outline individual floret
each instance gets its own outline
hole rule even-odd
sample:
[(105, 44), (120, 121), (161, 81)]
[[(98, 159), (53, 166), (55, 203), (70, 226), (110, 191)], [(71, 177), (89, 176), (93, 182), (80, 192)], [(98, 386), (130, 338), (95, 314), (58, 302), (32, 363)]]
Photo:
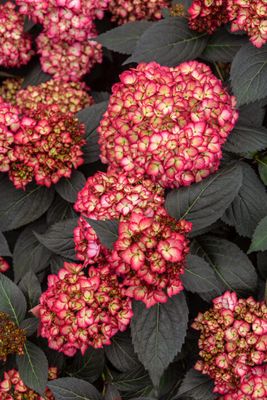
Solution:
[(34, 314), (39, 316), (40, 320), (40, 333), (42, 337), (47, 338), (49, 347), (72, 357), (79, 350), (84, 353), (89, 346), (100, 348), (111, 343), (110, 339), (119, 331), (124, 331), (127, 327), (133, 314), (130, 299), (123, 294), (123, 289), (116, 275), (111, 274), (109, 267), (103, 264), (97, 268), (91, 266), (86, 275), (83, 269), (83, 265), (65, 263), (63, 268), (59, 271), (58, 275), (50, 275), (48, 278), (48, 289), (40, 296), (40, 304), (33, 310)]
[(229, 17), (227, 9), (227, 0), (193, 0), (192, 5), (188, 8), (189, 18), (189, 24), (190, 28), (199, 32), (207, 32), (211, 34), (219, 27), (229, 21)]
[(221, 147), (237, 121), (238, 114), (235, 109), (236, 101), (223, 87), (221, 81), (214, 76), (209, 67), (196, 61), (190, 61), (173, 68), (165, 67), (153, 62), (148, 64), (139, 64), (136, 69), (123, 72), (120, 76), (120, 82), (113, 86), (108, 108), (101, 121), (98, 130), (100, 136), (101, 160), (114, 168), (121, 168), (129, 174), (148, 177), (164, 187), (172, 187), (187, 186), (194, 182), (198, 182), (217, 170), (222, 156)]
[(110, 258), (110, 266), (115, 270), (117, 274), (123, 276), (123, 285), (127, 288), (125, 292), (128, 296), (145, 303), (148, 308), (157, 303), (164, 303), (172, 296), (183, 290), (183, 285), (181, 281), (181, 276), (184, 272), (185, 262), (185, 258), (189, 251), (189, 242), (186, 237), (192, 226), (190, 222), (183, 220), (178, 221), (168, 216), (164, 209), (160, 208), (154, 216), (148, 217), (142, 212), (133, 212), (126, 221), (119, 222), (119, 236), (114, 245), (114, 249)]
[(8, 262), (2, 257), (0, 257), (0, 272), (3, 273), (9, 270), (10, 266)]
[[(204, 314), (200, 313), (193, 324), (193, 328), (200, 331), (201, 335), (199, 341), (200, 354), (201, 359), (195, 366), (196, 369), (204, 374), (208, 374), (214, 381), (215, 385), (214, 391), (226, 397), (221, 397), (226, 400), (235, 399), (239, 400), (261, 398), (265, 398), (267, 391), (266, 369), (267, 353), (267, 305), (263, 302), (257, 302), (251, 296), (247, 299), (238, 299), (236, 293), (225, 292), (223, 295), (213, 300), (213, 307)], [(255, 396), (259, 389), (263, 396)]]
[(24, 345), (26, 338), (25, 331), (17, 326), (10, 318), (6, 313), (0, 311), (0, 360), (5, 361), (9, 354), (16, 354), (20, 355), (24, 354)]
[(139, 20), (157, 20), (162, 18), (162, 9), (169, 7), (170, 1), (168, 0), (161, 0), (157, 1), (153, 0), (110, 0), (109, 5), (109, 10), (112, 15), (112, 21), (115, 21), (119, 24), (123, 24), (134, 21)]
[(77, 258), (85, 262), (85, 264), (90, 264), (96, 262), (103, 253), (107, 255), (107, 250), (100, 243), (95, 232), (83, 216), (97, 220), (114, 219), (123, 219), (134, 210), (145, 210), (147, 216), (152, 214), (164, 203), (164, 192), (162, 188), (148, 179), (141, 180), (136, 177), (128, 177), (125, 173), (117, 171), (109, 170), (108, 173), (98, 172), (93, 176), (88, 179), (85, 186), (79, 193), (74, 207), (76, 211), (82, 214), (74, 231), (74, 238)]

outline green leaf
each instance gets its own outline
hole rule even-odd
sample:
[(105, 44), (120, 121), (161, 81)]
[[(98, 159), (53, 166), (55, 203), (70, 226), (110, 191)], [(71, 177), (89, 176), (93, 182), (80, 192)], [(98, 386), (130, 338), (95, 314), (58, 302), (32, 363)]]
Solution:
[(238, 123), (233, 130), (224, 146), (224, 150), (230, 152), (240, 154), (244, 154), (258, 151), (267, 148), (267, 129), (263, 127), (247, 126), (241, 125)]
[(195, 231), (209, 226), (220, 218), (221, 218), (224, 212), (234, 199), (238, 192), (242, 182), (242, 171), (239, 164), (234, 164), (218, 171), (217, 173), (210, 176), (199, 183), (173, 190), (169, 192), (166, 198), (165, 206), (169, 214), (176, 219), (185, 219), (193, 223), (193, 228)]
[(27, 341), (24, 347), (24, 356), (16, 356), (16, 361), (18, 366), (18, 370), (21, 378), (25, 385), (32, 389), (41, 395), (43, 395), (47, 384), (48, 376), (48, 362), (46, 357), (44, 353), (41, 349), (31, 342)]
[(108, 31), (97, 36), (96, 41), (101, 44), (108, 49), (117, 52), (124, 54), (132, 54), (140, 37), (154, 22), (144, 21), (136, 21), (125, 24)]
[(26, 336), (30, 336), (34, 334), (37, 330), (39, 323), (39, 322), (38, 318), (32, 317), (30, 318), (28, 318), (22, 321), (20, 325), (20, 328), (24, 329), (26, 333)]
[(46, 220), (48, 225), (52, 225), (58, 222), (60, 222), (64, 220), (75, 218), (77, 215), (73, 209), (73, 205), (68, 202), (64, 200), (58, 195), (57, 195), (54, 200), (52, 204), (47, 212), (46, 216)]
[(22, 290), (29, 302), (30, 309), (31, 308), (32, 308), (38, 304), (42, 292), (40, 283), (37, 277), (32, 270), (29, 270), (22, 279), (19, 285), (20, 289)]
[(265, 186), (267, 186), (267, 158), (266, 156), (261, 158), (257, 157), (256, 159), (258, 163), (258, 168), (260, 177)]
[(265, 45), (259, 49), (251, 44), (247, 44), (240, 49), (236, 55), (231, 66), (231, 83), (234, 94), (236, 96), (239, 106), (245, 104), (259, 100), (266, 97), (267, 87), (267, 45)]
[[(192, 292), (197, 293), (205, 300), (211, 301), (213, 298), (222, 293), (221, 285), (215, 273), (209, 264), (202, 258), (195, 255), (187, 255), (187, 264), (184, 275), (183, 274), (181, 278), (185, 288), (186, 289)], [(212, 292), (212, 294), (209, 293)]]
[(251, 245), (248, 252), (249, 253), (257, 251), (263, 251), (267, 250), (267, 216), (265, 216), (259, 223), (256, 228), (255, 232), (254, 232)]
[(1, 195), (0, 210), (0, 231), (7, 231), (16, 229), (37, 219), (47, 211), (53, 200), (54, 194), (53, 188), (48, 189), (44, 187), (31, 184), (27, 186), (26, 190), (19, 190), (14, 187), (7, 177), (1, 177), (0, 182), (0, 191)]
[(26, 313), (27, 307), (25, 298), (22, 292), (16, 284), (14, 283), (7, 277), (4, 274), (0, 273), (0, 311), (4, 312), (10, 315), (10, 316), (14, 321), (18, 325), (24, 318)]
[(244, 105), (239, 108), (239, 112), (238, 125), (243, 125), (247, 126), (247, 125), (255, 127), (262, 127), (265, 115), (265, 112), (266, 98), (259, 101), (245, 105)]
[(83, 356), (80, 352), (74, 357), (72, 364), (70, 365), (68, 375), (85, 380), (90, 382), (94, 382), (101, 374), (103, 372), (105, 360), (104, 355), (104, 349), (95, 349), (90, 346)]
[(191, 250), (193, 254), (203, 257), (210, 265), (221, 283), (221, 287), (223, 291), (227, 290), (236, 291), (241, 294), (249, 294), (257, 288), (257, 274), (253, 265), (246, 254), (235, 244), (227, 240), (208, 235), (198, 237), (193, 243)]
[(59, 193), (62, 198), (68, 202), (73, 203), (76, 201), (78, 193), (84, 186), (86, 182), (86, 179), (83, 174), (79, 171), (73, 171), (71, 178), (65, 178), (60, 180), (55, 186), (56, 191)]
[(84, 217), (84, 218), (90, 225), (93, 228), (97, 235), (102, 245), (109, 249), (113, 249), (114, 244), (118, 238), (118, 228), (119, 222), (116, 220), (107, 220), (103, 221), (90, 219), (91, 218)]
[(54, 395), (56, 400), (101, 400), (101, 395), (93, 385), (87, 382), (80, 379), (74, 378), (58, 378), (60, 379), (53, 380), (48, 383), (48, 386)]
[(73, 233), (74, 229), (77, 225), (77, 218), (72, 218), (74, 219), (65, 220), (57, 223), (49, 227), (49, 229), (43, 234), (39, 234), (35, 231), (34, 233), (39, 242), (44, 246), (54, 253), (70, 259), (72, 260), (76, 260), (76, 256), (74, 243), (73, 238)]
[(10, 251), (8, 243), (5, 237), (1, 231), (0, 233), (0, 256), (12, 256), (12, 255)]
[(204, 51), (201, 55), (201, 58), (205, 58), (203, 59), (214, 62), (223, 62), (227, 63), (232, 61), (235, 55), (241, 47), (243, 45), (248, 42), (247, 38), (237, 35), (233, 35), (228, 32), (223, 28), (222, 28), (210, 36), (209, 40), (206, 47)]
[(41, 66), (39, 62), (32, 68), (30, 69), (27, 75), (25, 76), (22, 85), (23, 90), (29, 86), (36, 86), (42, 83), (46, 82), (52, 78), (51, 75), (49, 75), (43, 72)]
[(206, 375), (204, 375), (197, 371), (193, 369), (188, 371), (178, 392), (178, 396), (175, 396), (174, 399), (180, 399), (182, 396), (189, 397), (196, 400), (212, 400), (217, 398), (217, 395), (212, 392), (214, 386), (212, 380)]
[(247, 237), (252, 237), (254, 230), (259, 222), (267, 213), (267, 195), (263, 185), (252, 168), (247, 164), (242, 162), (241, 164), (243, 177), (242, 181), (242, 185), (237, 195), (232, 203), (225, 212), (222, 218), (223, 221), (229, 225), (235, 228), (239, 235)]
[(180, 63), (189, 60), (197, 58), (201, 54), (205, 47), (209, 36), (205, 33), (200, 34), (189, 29), (187, 19), (180, 17), (170, 17), (155, 23), (143, 33), (132, 55), (125, 63), (136, 62), (149, 62), (154, 61), (167, 66), (176, 66)]
[(127, 393), (137, 397), (139, 393), (145, 394), (145, 393), (149, 394), (153, 388), (153, 386), (148, 373), (144, 370), (145, 369), (141, 366), (123, 373), (118, 374), (114, 376), (113, 382), (115, 386), (119, 391), (123, 393)]
[(151, 308), (147, 309), (143, 303), (139, 302), (134, 303), (134, 315), (131, 324), (131, 330), (134, 348), (141, 362), (148, 371), (154, 385), (158, 387), (162, 375), (164, 371), (173, 360), (182, 347), (186, 334), (188, 319), (188, 309), (184, 294), (182, 293), (168, 299), (167, 303), (161, 304), (157, 304)]
[(135, 352), (134, 353), (134, 348), (130, 336), (128, 336), (127, 332), (123, 332), (116, 335), (112, 338), (112, 344), (105, 347), (105, 353), (108, 359), (113, 365), (117, 370), (124, 372), (137, 368), (140, 364), (140, 363)]

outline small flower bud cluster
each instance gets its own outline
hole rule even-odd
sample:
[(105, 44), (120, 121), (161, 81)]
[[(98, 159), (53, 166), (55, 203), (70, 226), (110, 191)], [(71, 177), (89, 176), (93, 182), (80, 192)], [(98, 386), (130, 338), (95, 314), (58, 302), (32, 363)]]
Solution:
[[(86, 184), (83, 189), (79, 192), (76, 203), (74, 207), (76, 211), (89, 218), (98, 220), (113, 219), (123, 219), (135, 209), (145, 210), (146, 214), (151, 214), (164, 204), (164, 190), (159, 186), (154, 184), (148, 179), (140, 181), (136, 176), (129, 177), (124, 173), (117, 171), (109, 170), (108, 173), (98, 172), (87, 180)], [(74, 231), (74, 239), (77, 258), (83, 261), (87, 264), (94, 263), (104, 252), (106, 255), (106, 250), (100, 243), (94, 230), (85, 219), (81, 215), (77, 226)]]
[(24, 354), (23, 350), (24, 344), (26, 340), (26, 336), (24, 330), (19, 328), (13, 321), (11, 321), (9, 316), (5, 312), (0, 312), (0, 360), (5, 361), (9, 354), (16, 354), (20, 355)]
[(50, 275), (48, 278), (48, 289), (40, 296), (40, 304), (32, 311), (40, 317), (40, 332), (41, 336), (47, 338), (50, 347), (71, 357), (80, 349), (83, 355), (89, 346), (99, 348), (111, 343), (110, 338), (115, 335), (118, 331), (124, 331), (127, 327), (133, 314), (130, 299), (124, 295), (122, 286), (118, 281), (117, 276), (110, 273), (110, 269), (106, 264), (98, 265), (98, 268), (90, 267), (86, 275), (83, 270), (83, 265), (65, 263), (63, 268), (59, 271), (58, 275)]
[[(18, 371), (14, 369), (4, 372), (4, 379), (0, 383), (0, 396), (1, 400), (56, 400), (50, 389), (46, 388), (45, 392), (44, 397), (35, 392), (24, 384), (20, 376)], [(57, 378), (58, 372), (56, 367), (50, 367), (48, 373), (48, 379), (53, 380)]]
[(188, 9), (189, 17), (189, 24), (190, 28), (199, 32), (207, 32), (211, 34), (219, 27), (223, 24), (228, 23), (229, 19), (227, 8), (227, 0), (194, 0), (192, 4)]
[(267, 377), (266, 373), (267, 351), (267, 305), (263, 302), (257, 302), (251, 297), (247, 299), (238, 299), (236, 293), (225, 292), (225, 294), (213, 300), (213, 308), (207, 311), (203, 314), (199, 314), (192, 325), (194, 329), (199, 330), (201, 334), (199, 341), (200, 355), (202, 360), (198, 361), (195, 368), (204, 374), (208, 374), (214, 381), (215, 385), (214, 391), (225, 396), (221, 398), (227, 400), (234, 399), (241, 400), (252, 399), (267, 399)]
[(114, 168), (121, 168), (129, 174), (148, 177), (164, 187), (173, 187), (186, 186), (199, 181), (218, 169), (222, 154), (221, 147), (237, 121), (238, 114), (235, 109), (236, 101), (222, 86), (222, 82), (215, 77), (208, 66), (196, 61), (189, 61), (174, 68), (164, 67), (156, 63), (140, 64), (134, 69), (123, 72), (120, 76), (120, 82), (113, 86), (108, 108), (101, 121), (98, 129), (100, 136), (101, 160)]
[(0, 257), (0, 272), (3, 273), (9, 270), (10, 266), (6, 260), (2, 257)]
[(60, 112), (66, 113), (70, 112), (74, 114), (93, 103), (93, 99), (86, 91), (86, 84), (79, 82), (65, 82), (57, 81), (52, 79), (37, 86), (29, 86), (25, 89), (19, 90), (16, 97), (16, 103), (21, 110), (27, 112), (27, 110), (37, 110), (42, 105), (52, 105), (56, 104), (59, 108)]
[(39, 54), (41, 55), (40, 61), (42, 66), (43, 71), (53, 76), (55, 79), (63, 81), (79, 81), (81, 77), (90, 71), (96, 63), (102, 63), (102, 46), (94, 40), (87, 40), (83, 42), (74, 42), (70, 44), (66, 42), (55, 42), (48, 38), (45, 33), (41, 33), (36, 40)]
[(85, 145), (85, 141), (82, 137), (84, 134), (84, 126), (70, 113), (61, 113), (57, 106), (45, 106), (41, 107), (37, 110), (30, 111), (25, 115), (19, 115), (19, 109), (2, 101), (0, 104), (0, 172), (9, 172), (9, 177), (14, 184), (16, 188), (23, 188), (34, 179), (38, 185), (44, 185), (48, 187), (58, 182), (61, 177), (71, 177), (72, 168), (78, 168), (83, 162), (81, 146)]
[(29, 36), (23, 31), (24, 25), (24, 21), (22, 16), (16, 11), (15, 6), (12, 2), (8, 1), (7, 3), (0, 5), (0, 65), (6, 67), (20, 67), (20, 66), (28, 63), (34, 52), (31, 49), (31, 41)]
[(134, 21), (139, 20), (157, 20), (162, 18), (162, 9), (169, 6), (170, 1), (166, 0), (157, 0), (159, 1), (151, 0), (110, 0), (109, 5), (109, 10), (112, 15), (112, 21), (115, 21), (119, 24), (123, 24)]
[(4, 101), (13, 104), (11, 105), (16, 105), (17, 102), (16, 99), (17, 92), (21, 89), (21, 87), (23, 80), (22, 78), (8, 78), (3, 81), (0, 87), (0, 96)]
[(164, 303), (172, 296), (183, 290), (183, 286), (180, 277), (184, 272), (185, 258), (189, 251), (189, 243), (186, 238), (186, 234), (191, 231), (192, 224), (184, 220), (177, 221), (169, 216), (163, 208), (160, 208), (154, 216), (150, 217), (141, 212), (132, 212), (126, 221), (121, 221), (119, 225), (119, 235), (118, 239), (115, 243), (110, 259), (110, 265), (115, 271), (119, 275), (123, 277), (123, 284), (126, 288), (125, 292), (128, 296), (145, 303), (148, 308), (157, 303)]
[(248, 34), (253, 45), (259, 48), (263, 46), (267, 41), (267, 4), (266, 0), (228, 0), (228, 6), (229, 18), (232, 23), (231, 28), (232, 32), (243, 30)]

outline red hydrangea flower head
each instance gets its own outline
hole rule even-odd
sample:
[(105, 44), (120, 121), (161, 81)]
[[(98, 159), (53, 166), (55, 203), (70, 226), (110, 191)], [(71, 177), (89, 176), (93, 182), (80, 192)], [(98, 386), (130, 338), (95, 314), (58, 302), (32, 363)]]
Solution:
[(189, 18), (189, 24), (190, 28), (199, 32), (207, 32), (211, 34), (219, 27), (223, 24), (228, 23), (229, 19), (227, 8), (227, 0), (193, 0), (192, 5), (188, 8)]
[(8, 262), (2, 257), (0, 257), (0, 272), (3, 273), (9, 270), (10, 266)]
[(267, 41), (267, 5), (266, 0), (228, 0), (228, 7), (229, 17), (232, 22), (231, 29), (233, 32), (243, 30), (247, 33), (250, 38), (250, 40), (255, 46), (259, 48), (263, 46)]
[(192, 224), (184, 220), (177, 221), (169, 216), (162, 207), (151, 217), (146, 216), (143, 212), (135, 212), (131, 213), (126, 221), (121, 221), (119, 225), (119, 235), (118, 239), (115, 243), (110, 259), (110, 264), (117, 274), (123, 276), (123, 284), (126, 288), (125, 293), (130, 297), (144, 302), (148, 308), (157, 303), (165, 303), (167, 299), (183, 290), (183, 286), (180, 277), (184, 272), (185, 258), (189, 251), (189, 243), (185, 235), (191, 230)]
[[(39, 394), (35, 392), (24, 384), (20, 376), (18, 370), (12, 369), (4, 373), (4, 379), (0, 383), (0, 396), (1, 400), (21, 400), (25, 399), (34, 400), (56, 400), (50, 389), (46, 388), (44, 397), (40, 396)], [(48, 373), (48, 379), (53, 380), (57, 378), (57, 368), (53, 367), (50, 367)]]
[[(164, 191), (159, 185), (155, 185), (151, 180), (147, 179), (141, 180), (137, 177), (129, 177), (123, 172), (110, 170), (106, 173), (102, 172), (98, 172), (93, 176), (88, 179), (85, 186), (79, 193), (74, 207), (76, 211), (89, 218), (98, 220), (113, 219), (123, 219), (135, 209), (146, 210), (147, 215), (152, 213), (158, 209), (158, 207), (163, 206), (164, 200)], [(85, 219), (81, 215), (77, 226), (74, 231), (74, 238), (77, 258), (87, 263), (95, 263), (100, 255), (100, 258), (104, 252), (106, 255), (106, 250), (100, 243), (94, 230)]]
[(34, 52), (31, 49), (31, 41), (29, 36), (23, 31), (24, 23), (23, 17), (16, 11), (15, 6), (12, 2), (8, 1), (7, 3), (0, 5), (0, 65), (7, 67), (19, 67), (22, 65), (27, 64)]
[(41, 336), (48, 339), (48, 343), (50, 347), (67, 355), (72, 356), (79, 350), (84, 353), (89, 346), (99, 348), (111, 343), (109, 339), (119, 331), (124, 331), (127, 327), (133, 314), (130, 299), (123, 294), (122, 285), (119, 283), (116, 275), (110, 273), (109, 267), (103, 264), (97, 268), (92, 266), (88, 271), (88, 275), (83, 272), (83, 265), (79, 265), (70, 263), (65, 263), (63, 268), (59, 271), (58, 275), (50, 275), (48, 278), (48, 289), (40, 296), (40, 304), (32, 311), (40, 317), (40, 332)]
[(0, 97), (6, 102), (16, 105), (16, 98), (17, 92), (21, 89), (22, 81), (23, 83), (23, 78), (8, 78), (3, 81), (0, 87)]
[(25, 89), (19, 90), (16, 97), (16, 101), (21, 110), (27, 112), (27, 110), (35, 110), (42, 105), (58, 105), (61, 112), (66, 113), (70, 112), (74, 114), (93, 103), (93, 99), (86, 91), (87, 88), (85, 84), (80, 82), (65, 82), (57, 81), (52, 79), (37, 86), (29, 86)]
[[(238, 299), (235, 293), (227, 292), (223, 295), (213, 300), (213, 308), (203, 313), (199, 314), (192, 326), (201, 332), (199, 344), (201, 360), (196, 363), (195, 368), (204, 374), (208, 374), (215, 381), (215, 386), (214, 391), (226, 396), (226, 400), (233, 399), (242, 400), (248, 398), (244, 396), (251, 395), (250, 399), (261, 398), (265, 398), (267, 393), (266, 383), (267, 341), (267, 305), (263, 302), (257, 302), (251, 297), (247, 299)], [(265, 386), (264, 396), (253, 396), (257, 391), (259, 381), (260, 382), (261, 392)], [(258, 367), (263, 367), (263, 369), (258, 369)]]
[(235, 111), (236, 100), (223, 87), (221, 81), (214, 76), (209, 67), (196, 61), (190, 61), (173, 68), (165, 67), (153, 62), (148, 64), (139, 64), (136, 69), (123, 72), (120, 76), (120, 82), (114, 85), (108, 108), (103, 117), (98, 129), (100, 136), (101, 160), (114, 168), (121, 168), (129, 174), (148, 177), (164, 187), (176, 187), (189, 185), (194, 182), (198, 182), (218, 169), (220, 160), (222, 156), (221, 147), (234, 126), (239, 114)]
[(102, 62), (102, 46), (94, 40), (87, 40), (83, 42), (73, 42), (71, 45), (66, 42), (55, 42), (49, 39), (45, 33), (41, 33), (37, 39), (38, 52), (41, 56), (40, 60), (43, 71), (53, 76), (54, 79), (65, 81), (79, 81), (85, 74), (90, 72), (94, 65)]
[(134, 21), (139, 20), (157, 20), (162, 18), (162, 9), (169, 6), (170, 1), (166, 0), (160, 0), (156, 1), (152, 0), (110, 0), (109, 5), (109, 10), (112, 15), (112, 21), (115, 21), (119, 24), (123, 24)]

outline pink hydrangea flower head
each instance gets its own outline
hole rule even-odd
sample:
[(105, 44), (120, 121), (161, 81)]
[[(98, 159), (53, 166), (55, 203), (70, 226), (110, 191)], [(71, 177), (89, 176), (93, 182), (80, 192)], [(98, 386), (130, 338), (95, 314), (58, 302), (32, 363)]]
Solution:
[[(24, 399), (35, 400), (56, 400), (50, 389), (46, 388), (45, 392), (44, 397), (35, 392), (24, 384), (22, 380), (18, 371), (14, 369), (4, 372), (4, 377), (2, 381), (0, 381), (0, 396), (1, 400), (20, 400)], [(57, 378), (58, 372), (56, 367), (50, 367), (48, 373), (48, 379), (53, 380)]]
[(10, 266), (8, 262), (2, 257), (0, 257), (0, 272), (3, 273), (9, 270)]
[(27, 112), (27, 110), (34, 110), (43, 105), (58, 105), (61, 112), (66, 113), (70, 112), (74, 114), (84, 108), (93, 104), (93, 98), (85, 91), (88, 89), (84, 83), (80, 82), (63, 82), (52, 79), (37, 86), (29, 86), (25, 89), (22, 89), (17, 92), (16, 98), (16, 102), (20, 109), (21, 110)]
[(16, 11), (15, 6), (12, 2), (8, 1), (7, 3), (0, 5), (0, 65), (6, 67), (20, 67), (20, 66), (28, 63), (33, 54), (31, 47), (31, 41), (29, 36), (23, 31), (24, 21), (22, 16)]
[(228, 291), (218, 298), (214, 299), (212, 308), (204, 313), (199, 314), (192, 325), (194, 329), (199, 330), (201, 334), (198, 344), (199, 345), (201, 361), (200, 359), (194, 367), (203, 373), (208, 375), (214, 380), (215, 386), (214, 391), (222, 395), (221, 399), (227, 400), (234, 399), (239, 400), (248, 399), (265, 398), (267, 393), (267, 377), (266, 373), (267, 349), (267, 305), (263, 302), (257, 302), (251, 297), (247, 299), (238, 299), (236, 293), (232, 293)]
[(259, 48), (263, 46), (267, 41), (267, 4), (265, 0), (228, 0), (228, 8), (229, 18), (232, 22), (231, 27), (232, 32), (242, 30), (246, 32), (250, 38), (250, 40), (253, 44), (255, 46)]
[(151, 180), (147, 179), (141, 180), (137, 177), (133, 176), (129, 177), (123, 172), (109, 169), (107, 173), (102, 172), (98, 172), (93, 176), (88, 179), (85, 186), (79, 193), (74, 208), (78, 212), (82, 214), (74, 231), (75, 248), (77, 253), (77, 258), (83, 261), (87, 264), (94, 263), (103, 253), (106, 255), (107, 251), (100, 243), (95, 232), (83, 216), (97, 220), (114, 219), (122, 219), (126, 218), (128, 214), (137, 209), (145, 211), (147, 215), (153, 214), (164, 202), (164, 191), (159, 185), (155, 185)]
[(123, 277), (123, 283), (126, 295), (135, 299), (144, 302), (148, 308), (157, 303), (165, 303), (167, 299), (183, 290), (183, 286), (180, 277), (184, 272), (185, 258), (189, 251), (189, 243), (185, 235), (191, 230), (192, 223), (182, 220), (178, 221), (168, 216), (166, 212), (163, 208), (159, 208), (153, 216), (148, 216), (142, 211), (136, 212), (132, 212), (127, 220), (119, 222), (119, 236), (114, 245), (114, 249), (109, 259), (111, 266), (117, 274)]
[(79, 81), (85, 74), (90, 72), (94, 65), (102, 62), (102, 46), (94, 40), (87, 40), (83, 42), (74, 42), (70, 44), (66, 42), (55, 42), (48, 37), (45, 33), (41, 33), (37, 39), (38, 52), (41, 56), (40, 60), (43, 71), (53, 76), (54, 79), (64, 81)]
[(162, 18), (162, 9), (168, 7), (171, 1), (165, 0), (161, 0), (157, 1), (151, 0), (110, 0), (109, 5), (109, 10), (112, 15), (112, 20), (120, 24), (124, 24), (128, 22), (132, 22), (138, 20), (157, 20)]
[(227, 8), (227, 0), (193, 0), (192, 5), (188, 8), (189, 18), (189, 24), (190, 28), (199, 32), (207, 32), (211, 34), (219, 27), (223, 24), (228, 23), (229, 19)]
[(182, 63), (176, 68), (165, 67), (153, 62), (148, 64), (140, 64), (134, 69), (123, 72), (120, 76), (120, 82), (114, 85), (107, 110), (104, 115), (98, 129), (100, 136), (101, 160), (114, 168), (120, 168), (128, 173), (143, 177), (148, 177), (153, 181), (165, 187), (175, 187), (186, 186), (199, 181), (218, 169), (220, 160), (222, 156), (221, 147), (237, 121), (238, 114), (235, 109), (236, 101), (222, 86), (222, 82), (215, 77), (208, 66), (196, 61)]
[(48, 345), (52, 348), (69, 356), (73, 356), (80, 349), (83, 355), (89, 346), (99, 348), (111, 343), (110, 340), (118, 331), (124, 331), (127, 327), (133, 314), (132, 310), (131, 301), (128, 297), (123, 294), (123, 287), (119, 282), (117, 276), (111, 273), (107, 264), (98, 265), (98, 268), (91, 266), (86, 274), (83, 269), (83, 265), (65, 263), (63, 268), (59, 271), (58, 275), (50, 275), (48, 278), (48, 289), (40, 296), (40, 304), (32, 311), (40, 317), (40, 335), (48, 340)]

